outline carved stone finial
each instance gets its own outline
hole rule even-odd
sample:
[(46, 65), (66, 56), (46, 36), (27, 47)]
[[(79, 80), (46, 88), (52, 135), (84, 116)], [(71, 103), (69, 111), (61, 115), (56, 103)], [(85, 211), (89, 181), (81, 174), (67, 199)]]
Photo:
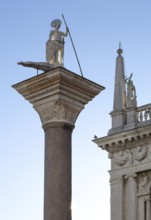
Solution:
[(121, 42), (119, 42), (119, 50), (118, 48), (117, 52), (120, 56), (123, 52), (123, 50), (121, 48)]

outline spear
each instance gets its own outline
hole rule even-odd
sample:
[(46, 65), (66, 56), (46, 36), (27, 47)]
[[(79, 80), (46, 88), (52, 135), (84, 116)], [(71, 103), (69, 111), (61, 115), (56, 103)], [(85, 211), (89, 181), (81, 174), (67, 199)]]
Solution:
[(77, 54), (74, 44), (72, 38), (71, 34), (66, 22), (64, 15), (62, 13), (62, 17), (64, 21), (66, 27), (68, 31), (71, 42), (73, 47), (76, 58), (78, 63), (81, 74), (82, 78), (83, 76), (83, 75), (81, 67)]

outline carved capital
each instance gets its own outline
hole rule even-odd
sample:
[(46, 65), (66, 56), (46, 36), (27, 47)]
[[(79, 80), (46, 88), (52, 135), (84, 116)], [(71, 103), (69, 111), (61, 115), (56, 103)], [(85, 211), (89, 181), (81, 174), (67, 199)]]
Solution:
[(110, 178), (110, 185), (112, 185), (121, 184), (123, 180), (123, 176), (121, 175), (113, 177)]
[(35, 109), (38, 113), (40, 117), (42, 124), (44, 125), (48, 123), (55, 122), (63, 122), (74, 125), (75, 122), (77, 117), (81, 110), (81, 108), (74, 108), (74, 107), (67, 104), (58, 100), (58, 101), (50, 103), (46, 103), (39, 106), (36, 106), (34, 107)]
[(123, 178), (126, 179), (136, 179), (137, 175), (136, 173), (129, 173)]
[(38, 113), (42, 122), (43, 126), (48, 123), (53, 122), (63, 122), (74, 125), (75, 122), (79, 113), (83, 110), (84, 106), (105, 88), (95, 83), (69, 71), (66, 68), (58, 67), (48, 72), (43, 73), (37, 76), (24, 81), (13, 86), (22, 96), (32, 104), (34, 108)]

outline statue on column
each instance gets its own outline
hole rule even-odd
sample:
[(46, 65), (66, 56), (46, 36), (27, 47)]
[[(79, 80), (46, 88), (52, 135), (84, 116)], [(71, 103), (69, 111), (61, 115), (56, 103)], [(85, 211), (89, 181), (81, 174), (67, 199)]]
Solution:
[(66, 31), (64, 32), (63, 32), (59, 30), (61, 26), (61, 21), (60, 19), (56, 19), (51, 22), (51, 27), (55, 29), (53, 30), (51, 30), (49, 36), (49, 38), (46, 43), (46, 62), (41, 62), (25, 61), (27, 62), (22, 61), (17, 63), (19, 65), (26, 66), (24, 67), (29, 67), (37, 69), (37, 73), (38, 75), (38, 70), (41, 70), (46, 72), (52, 70), (52, 69), (60, 66), (63, 67), (64, 53), (64, 37), (67, 37), (68, 33), (70, 38), (74, 51), (79, 67), (81, 74), (82, 78), (83, 76), (83, 75), (81, 67), (77, 54), (70, 32), (64, 17), (62, 13), (62, 16), (66, 27)]
[(66, 32), (59, 31), (59, 29), (61, 25), (61, 20), (57, 19), (56, 19), (51, 22), (51, 27), (55, 29), (53, 30), (51, 30), (49, 35), (49, 39), (46, 43), (46, 61), (48, 62), (35, 62), (31, 61), (23, 62), (18, 62), (18, 65), (22, 65), (22, 66), (34, 68), (38, 70), (49, 71), (54, 68), (61, 65), (62, 66), (63, 66), (64, 48), (64, 37), (66, 37), (67, 36), (69, 32), (69, 29), (66, 24)]
[(63, 65), (64, 47), (64, 37), (66, 37), (67, 36), (69, 31), (68, 27), (66, 27), (66, 32), (59, 31), (59, 29), (61, 26), (61, 20), (57, 19), (56, 19), (51, 22), (51, 27), (55, 29), (53, 30), (51, 30), (49, 35), (49, 39), (46, 43), (46, 61), (51, 64), (55, 66), (56, 65)]

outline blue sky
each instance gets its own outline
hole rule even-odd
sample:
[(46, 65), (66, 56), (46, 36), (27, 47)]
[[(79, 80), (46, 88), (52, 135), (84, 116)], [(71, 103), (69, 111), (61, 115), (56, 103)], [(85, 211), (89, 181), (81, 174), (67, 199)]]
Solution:
[[(71, 33), (80, 61), (84, 76), (89, 79), (106, 87), (104, 91), (86, 106), (79, 116), (73, 134), (72, 146), (73, 154), (73, 220), (93, 219), (97, 220), (104, 219), (109, 220), (110, 204), (109, 177), (110, 162), (107, 156), (107, 153), (98, 148), (92, 141), (94, 134), (100, 137), (105, 136), (111, 127), (111, 121), (109, 113), (112, 109), (113, 101), (115, 62), (119, 41), (121, 41), (124, 52), (123, 54), (125, 61), (125, 70), (127, 77), (133, 71), (133, 80), (136, 87), (138, 106), (145, 104), (150, 103), (151, 61), (151, 2), (148, 0), (106, 0), (80, 1), (64, 0), (66, 1), (31, 0), (21, 1), (17, 0), (11, 1), (5, 0), (1, 0), (0, 9), (0, 22), (1, 32), (0, 37), (1, 59), (1, 72), (0, 76), (1, 104), (0, 112), (1, 124), (0, 165), (0, 174), (1, 178), (0, 185), (0, 219), (7, 220), (11, 219), (16, 220), (43, 220), (43, 191), (44, 135), (39, 117), (30, 104), (21, 97), (16, 91), (11, 88), (11, 85), (36, 75), (35, 69), (24, 68), (17, 65), (17, 61), (45, 61), (45, 44), (48, 38), (50, 29), (50, 23), (54, 18), (62, 19), (61, 14), (63, 13), (70, 29)], [(78, 66), (69, 37), (67, 37), (65, 47), (65, 60), (64, 64), (66, 68), (80, 75)], [(65, 30), (64, 23), (60, 29)]]

